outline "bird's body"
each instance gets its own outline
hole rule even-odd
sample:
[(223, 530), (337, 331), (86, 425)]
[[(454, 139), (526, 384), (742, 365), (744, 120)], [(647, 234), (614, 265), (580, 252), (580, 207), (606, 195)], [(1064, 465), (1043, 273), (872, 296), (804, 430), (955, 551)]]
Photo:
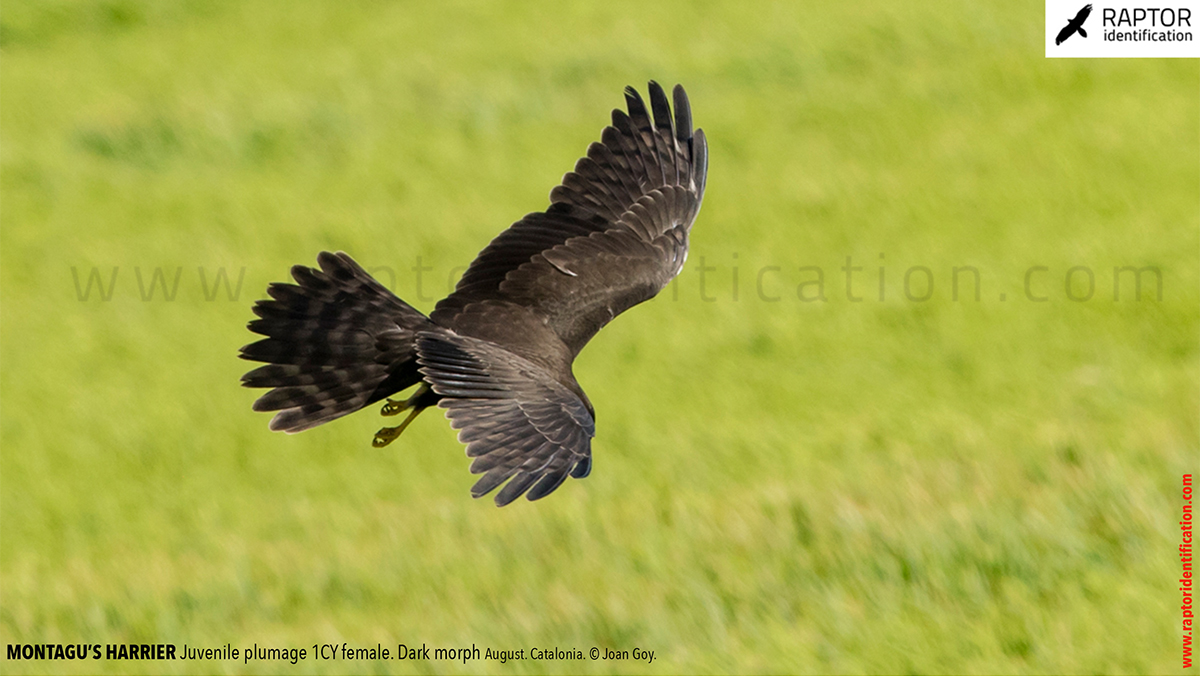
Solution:
[(1074, 18), (1070, 20), (1066, 26), (1060, 30), (1056, 37), (1056, 45), (1060, 45), (1067, 39), (1077, 32), (1083, 37), (1087, 38), (1087, 33), (1082, 27), (1092, 10), (1092, 4), (1087, 4), (1078, 12)]
[(255, 402), (254, 410), (277, 411), (271, 429), (298, 432), (351, 413), (411, 387), (419, 388), (404, 401), (387, 400), (383, 415), (412, 411), (402, 425), (378, 432), (375, 446), (390, 444), (421, 410), (435, 404), (445, 409), (473, 461), (470, 471), (485, 474), (471, 489), (476, 498), (507, 482), (495, 499), (501, 506), (525, 494), (533, 501), (555, 490), (568, 476), (583, 477), (590, 472), (596, 413), (571, 371), (572, 362), (593, 335), (624, 310), (655, 296), (681, 269), (687, 253), (689, 233), (703, 199), (707, 165), (706, 137), (692, 126), (689, 102), (681, 86), (674, 89), (674, 117), (662, 87), (650, 82), (650, 111), (632, 88), (625, 89), (629, 114), (614, 110), (612, 124), (553, 192), (548, 210), (528, 215), (495, 238), (473, 261), (454, 291), (427, 317), (384, 288), (345, 253), (320, 253), (318, 269), (296, 266), (291, 270), (297, 284), (272, 284), (248, 328), (267, 337), (242, 348), (241, 357), (267, 363), (243, 376), (245, 386), (273, 388)]

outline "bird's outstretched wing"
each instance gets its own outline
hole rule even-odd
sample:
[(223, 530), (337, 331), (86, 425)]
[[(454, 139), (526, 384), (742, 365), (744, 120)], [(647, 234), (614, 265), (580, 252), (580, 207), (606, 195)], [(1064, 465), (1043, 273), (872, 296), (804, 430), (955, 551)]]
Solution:
[(628, 114), (615, 109), (611, 125), (551, 193), (551, 206), (544, 212), (529, 214), (497, 237), (475, 259), (451, 295), (439, 303), (430, 318), (442, 325), (454, 325), (454, 318), (476, 303), (509, 303), (536, 310), (575, 354), (601, 326), (620, 312), (655, 295), (678, 273), (687, 250), (687, 233), (701, 206), (707, 170), (707, 148), (703, 131), (692, 129), (691, 110), (685, 91), (679, 85), (673, 90), (674, 113), (663, 89), (652, 81), (649, 86), (650, 109), (632, 87), (625, 90)]
[(1087, 4), (1079, 11), (1071, 23), (1078, 27), (1084, 23), (1092, 11), (1092, 4)]
[(569, 475), (581, 479), (591, 471), (590, 441), (594, 434), (594, 419), (584, 402), (539, 366), (491, 343), (441, 330), (421, 333), (417, 341), (418, 360), (423, 378), (441, 398), (439, 405), (447, 410), (452, 427), (459, 430), (459, 440), (467, 445), (467, 455), (474, 458), (470, 472), (484, 475), (472, 488), (472, 496), (481, 497), (508, 481), (494, 499), (502, 507), (528, 492), (528, 500), (536, 500), (556, 490)]

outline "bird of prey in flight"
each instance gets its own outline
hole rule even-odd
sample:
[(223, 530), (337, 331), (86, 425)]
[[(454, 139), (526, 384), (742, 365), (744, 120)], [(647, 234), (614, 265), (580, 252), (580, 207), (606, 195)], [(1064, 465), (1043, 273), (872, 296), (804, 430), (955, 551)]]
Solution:
[(1092, 5), (1087, 3), (1068, 23), (1057, 35), (1055, 43), (1059, 45), (1069, 38), (1077, 31), (1082, 37), (1087, 38), (1087, 33), (1082, 27), (1092, 10)]
[[(477, 498), (503, 485), (494, 502), (503, 507), (524, 494), (532, 501), (554, 492), (568, 476), (581, 479), (590, 473), (595, 409), (571, 372), (574, 359), (593, 336), (620, 313), (655, 296), (680, 272), (687, 255), (690, 230), (701, 206), (706, 182), (707, 150), (704, 132), (693, 128), (689, 101), (682, 87), (673, 88), (674, 112), (662, 87), (649, 82), (649, 107), (632, 87), (624, 90), (628, 113), (614, 109), (611, 124), (552, 192), (548, 209), (526, 215), (490, 242), (471, 263), (454, 290), (427, 317), (381, 285), (346, 253), (320, 252), (317, 267), (293, 266), (294, 283), (272, 283), (267, 289), (268, 299), (257, 301), (249, 330), (266, 337), (241, 348), (241, 358), (266, 363), (242, 376), (245, 387), (271, 389), (254, 402), (254, 411), (276, 411), (269, 428), (295, 434), (384, 400), (382, 416), (409, 413), (400, 425), (379, 430), (372, 443), (379, 448), (393, 442), (421, 411), (435, 404), (444, 409), (472, 461), (470, 472), (483, 475), (470, 491)], [(415, 387), (407, 398), (389, 397)]]

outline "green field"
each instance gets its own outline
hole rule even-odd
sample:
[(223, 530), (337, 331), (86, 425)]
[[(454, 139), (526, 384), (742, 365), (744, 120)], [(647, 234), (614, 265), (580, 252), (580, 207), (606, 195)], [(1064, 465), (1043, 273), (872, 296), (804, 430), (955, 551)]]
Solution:
[[(1200, 64), (1195, 60), (1045, 60), (1042, 3), (611, 4), (591, 10), (548, 4), (9, 2), (0, 14), (0, 643), (168, 643), (193, 646), (397, 646), (654, 650), (654, 661), (380, 662), (0, 662), (2, 672), (1180, 672), (1180, 476), (1198, 467), (1200, 280)], [(685, 270), (671, 289), (608, 326), (580, 356), (575, 373), (597, 409), (594, 471), (542, 501), (501, 508), (469, 496), (468, 460), (441, 413), (429, 411), (393, 446), (375, 451), (369, 441), (384, 422), (374, 408), (294, 437), (270, 432), (239, 380), (251, 303), (322, 249), (347, 251), (420, 310), (428, 311), (479, 249), (522, 214), (546, 208), (548, 192), (599, 134), (628, 83), (644, 91), (646, 80), (684, 84), (711, 145), (708, 189)], [(1140, 301), (1127, 270), (1114, 300), (1114, 267), (1144, 268)], [(223, 268), (233, 283), (213, 293), (213, 277)], [(157, 268), (175, 293), (149, 287)]]

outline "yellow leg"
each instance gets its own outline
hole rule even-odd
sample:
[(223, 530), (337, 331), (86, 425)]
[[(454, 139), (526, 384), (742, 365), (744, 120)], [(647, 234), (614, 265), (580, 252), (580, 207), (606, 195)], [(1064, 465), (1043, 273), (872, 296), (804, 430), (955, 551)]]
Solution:
[(377, 432), (372, 442), (373, 447), (378, 448), (382, 448), (394, 441), (419, 414), (424, 408), (414, 408), (408, 416), (399, 426), (382, 429)]
[(388, 398), (381, 411), (381, 415), (386, 416), (394, 416), (412, 407), (418, 398), (428, 392), (430, 388), (427, 383), (422, 383), (414, 393), (407, 400), (399, 401)]

